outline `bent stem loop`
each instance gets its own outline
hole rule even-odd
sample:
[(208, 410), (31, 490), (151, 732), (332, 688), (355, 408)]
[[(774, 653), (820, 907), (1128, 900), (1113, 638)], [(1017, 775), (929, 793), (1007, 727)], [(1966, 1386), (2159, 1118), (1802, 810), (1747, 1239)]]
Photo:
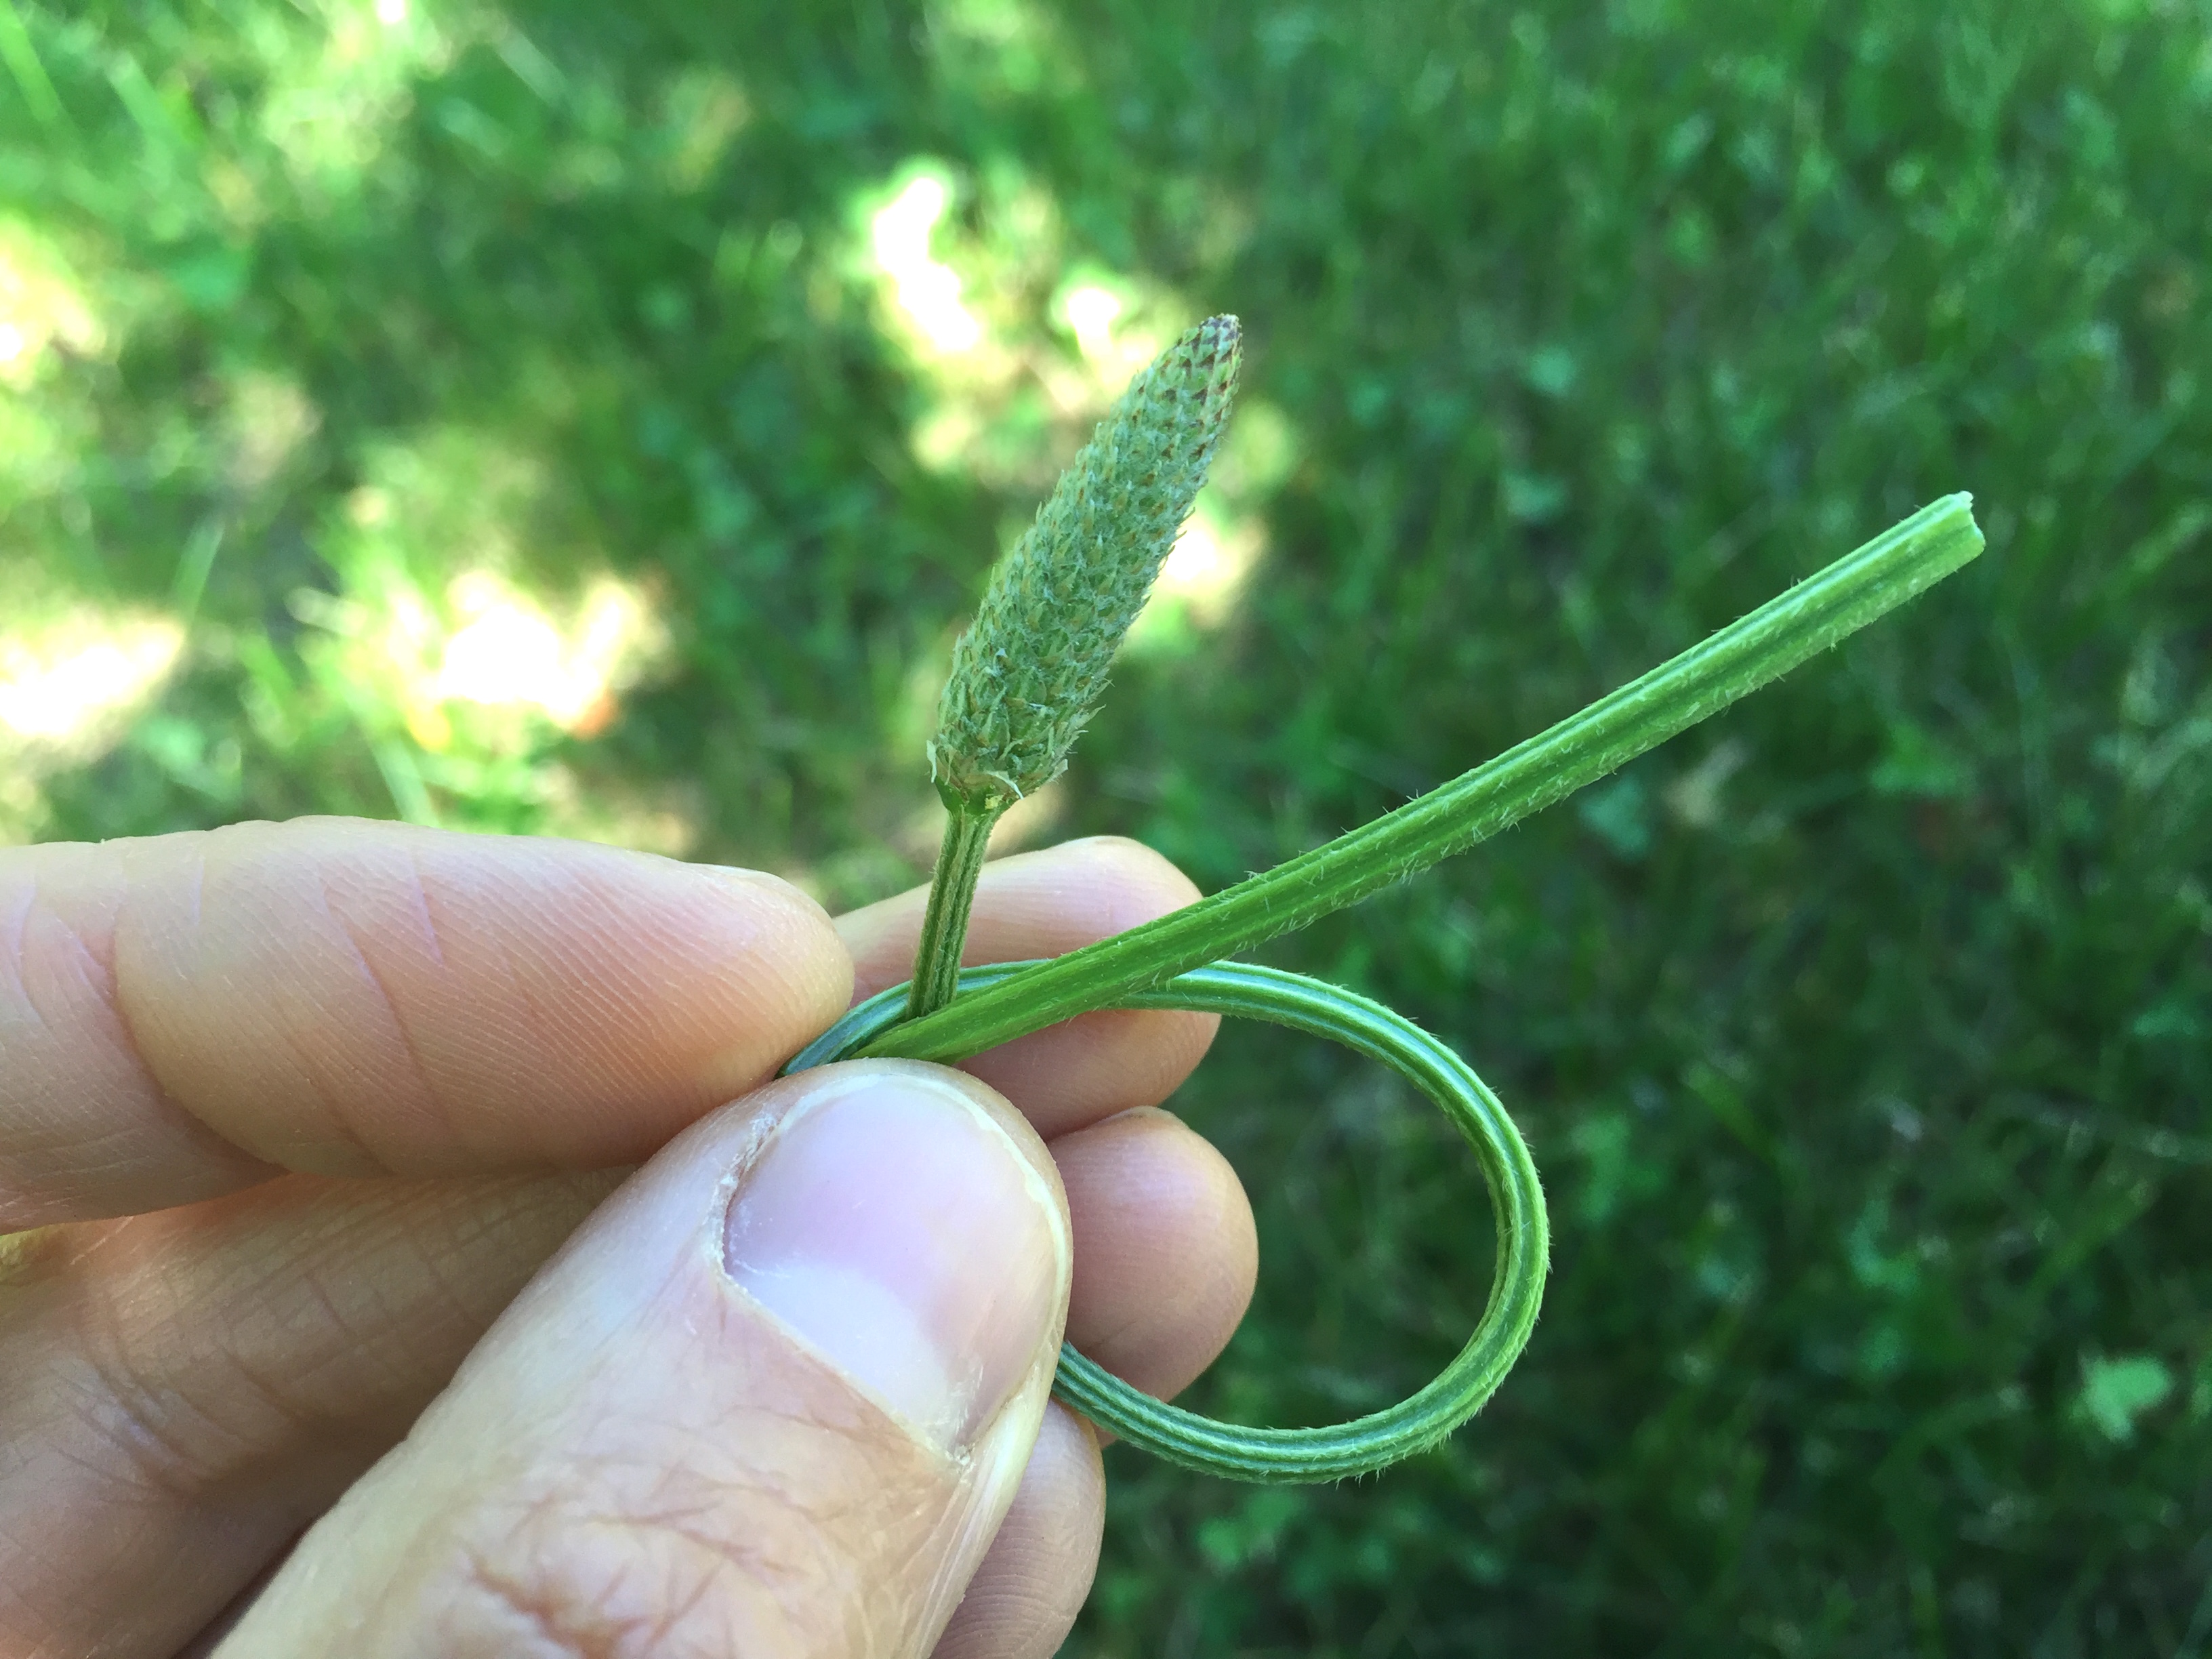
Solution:
[[(1346, 1423), (1312, 1429), (1253, 1428), (1218, 1422), (1152, 1399), (1064, 1344), (1054, 1391), (1063, 1402), (1126, 1441), (1194, 1471), (1255, 1482), (1281, 1483), (1334, 1480), (1370, 1472), (1441, 1441), (1489, 1399), (1525, 1346), (1538, 1315), (1548, 1253), (1547, 1218), (1534, 1164), (1508, 1113), (1474, 1071), (1446, 1045), (1376, 1003), (1325, 982), (1263, 966), (1224, 963), (1188, 972), (1154, 989), (1133, 993), (1104, 1006), (1177, 1010), (1257, 1018), (1334, 1040), (1392, 1068), (1442, 1109), (1475, 1151), (1488, 1189), (1496, 1227), (1496, 1269), (1486, 1312), (1459, 1354), (1425, 1387), (1397, 1405)], [(864, 1001), (790, 1063), (787, 1073), (846, 1058), (901, 1017), (908, 988), (898, 987)], [(1013, 963), (966, 969), (959, 975), (959, 993), (976, 993), (1032, 971), (1032, 964)]]

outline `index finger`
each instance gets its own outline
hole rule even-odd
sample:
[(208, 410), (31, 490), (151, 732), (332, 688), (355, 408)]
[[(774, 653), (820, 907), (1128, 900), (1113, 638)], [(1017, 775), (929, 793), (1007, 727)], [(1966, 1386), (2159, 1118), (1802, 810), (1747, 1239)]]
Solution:
[(210, 1197), (287, 1170), (329, 1174), (436, 1174), (534, 1166), (599, 1167), (641, 1159), (696, 1116), (754, 1086), (844, 1009), (850, 994), (851, 962), (820, 907), (777, 878), (576, 842), (453, 834), (392, 823), (325, 818), (100, 844), (44, 845), (0, 853), (0, 1230), (149, 1210)]

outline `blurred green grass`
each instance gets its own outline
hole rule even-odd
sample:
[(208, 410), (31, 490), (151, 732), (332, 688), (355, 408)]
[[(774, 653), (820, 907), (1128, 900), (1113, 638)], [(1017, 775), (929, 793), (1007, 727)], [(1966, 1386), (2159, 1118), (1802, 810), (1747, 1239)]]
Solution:
[[(1057, 830), (1135, 834), (1217, 886), (1363, 819), (1566, 713), (1944, 490), (1974, 490), (1990, 553), (1905, 614), (1513, 836), (1278, 948), (1275, 958), (1368, 989), (1463, 1046), (1515, 1107), (1551, 1182), (1559, 1237), (1548, 1312), (1521, 1370), (1449, 1448), (1371, 1483), (1287, 1493), (1196, 1482), (1118, 1454), (1105, 1565), (1071, 1650), (1089, 1654), (2202, 1654), (2212, 1642), (2212, 688), (2211, 13), (2184, 0), (1778, 7), (1729, 0), (1176, 7), (1065, 0), (737, 9), (530, 0), (191, 0), (0, 8), (0, 828), (18, 837), (100, 836), (326, 810), (611, 838), (786, 871), (842, 903), (915, 880), (928, 836), (919, 728), (963, 607), (1134, 343), (1216, 308), (1246, 319), (1249, 401), (1212, 522), (1249, 579), (1156, 617), (1058, 801)], [(1375, 1404), (1432, 1371), (1480, 1309), (1486, 1246), (1468, 1164), (1415, 1104), (1339, 1055), (1234, 1030), (1176, 1104), (1231, 1152), (1260, 1207), (1266, 1265), (1255, 1316), (1196, 1401), (1252, 1420), (1316, 1421)], [(910, 293), (885, 272), (878, 216), (921, 179), (945, 204)], [(951, 270), (980, 343), (936, 350), (924, 325)], [(1085, 289), (1121, 304), (1114, 341), (1078, 337)]]

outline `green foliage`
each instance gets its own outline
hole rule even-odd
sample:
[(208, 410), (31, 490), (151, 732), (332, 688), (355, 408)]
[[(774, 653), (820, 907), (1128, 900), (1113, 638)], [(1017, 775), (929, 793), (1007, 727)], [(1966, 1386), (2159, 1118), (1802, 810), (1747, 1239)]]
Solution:
[[(984, 0), (852, 9), (420, 0), (392, 27), (368, 4), (9, 4), (0, 7), (0, 233), (9, 319), (47, 341), (0, 386), (0, 580), (12, 629), (83, 605), (192, 621), (176, 677), (110, 749), (0, 758), (0, 815), (40, 835), (108, 835), (310, 810), (423, 811), (459, 824), (614, 833), (795, 872), (839, 899), (920, 878), (901, 830), (928, 787), (915, 762), (951, 633), (1091, 411), (1070, 295), (1097, 289), (1159, 338), (1217, 309), (1245, 319), (1244, 413), (1273, 424), (1276, 465), (1218, 467), (1223, 504), (1266, 548), (1240, 607), (1129, 657), (1066, 784), (1065, 827), (1138, 834), (1218, 888), (1396, 805), (1619, 684), (1946, 489), (1975, 493), (1989, 554), (1906, 612), (1625, 772), (1617, 784), (1279, 946), (1275, 960), (1369, 992), (1459, 1046), (1512, 1105), (1553, 1183), (1559, 1229), (1547, 1315), (1512, 1381), (1448, 1448), (1350, 1488), (1253, 1494), (1122, 1458), (1085, 1653), (2191, 1654), (2212, 1645), (2212, 30), (2200, 5), (1392, 0), (1376, 6)], [(1330, 1050), (1236, 1027), (1176, 1106), (1229, 1150), (1261, 1208), (1263, 1279), (1254, 1318), (1188, 1404), (1245, 1421), (1322, 1422), (1383, 1403), (1433, 1373), (1480, 1316), (1488, 1243), (1462, 1155), (1416, 1099)], [(388, 666), (487, 616), (452, 579), (482, 570), (567, 626), (605, 575), (647, 597), (668, 632), (608, 721), (445, 698)], [(867, 257), (869, 213), (917, 176), (943, 182), (938, 253), (1006, 361), (951, 368), (904, 340)]]

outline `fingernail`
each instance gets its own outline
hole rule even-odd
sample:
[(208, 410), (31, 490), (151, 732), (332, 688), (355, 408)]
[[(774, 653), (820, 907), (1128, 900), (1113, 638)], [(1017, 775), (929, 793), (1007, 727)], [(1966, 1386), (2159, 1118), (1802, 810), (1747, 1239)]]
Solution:
[(727, 1216), (725, 1259), (732, 1279), (823, 1358), (942, 1449), (966, 1446), (1032, 1369), (1042, 1345), (1055, 1334), (1067, 1276), (1068, 1246), (1053, 1190), (1012, 1138), (960, 1081), (916, 1065), (879, 1063), (839, 1068), (782, 1123), (773, 1141), (742, 1179)]

